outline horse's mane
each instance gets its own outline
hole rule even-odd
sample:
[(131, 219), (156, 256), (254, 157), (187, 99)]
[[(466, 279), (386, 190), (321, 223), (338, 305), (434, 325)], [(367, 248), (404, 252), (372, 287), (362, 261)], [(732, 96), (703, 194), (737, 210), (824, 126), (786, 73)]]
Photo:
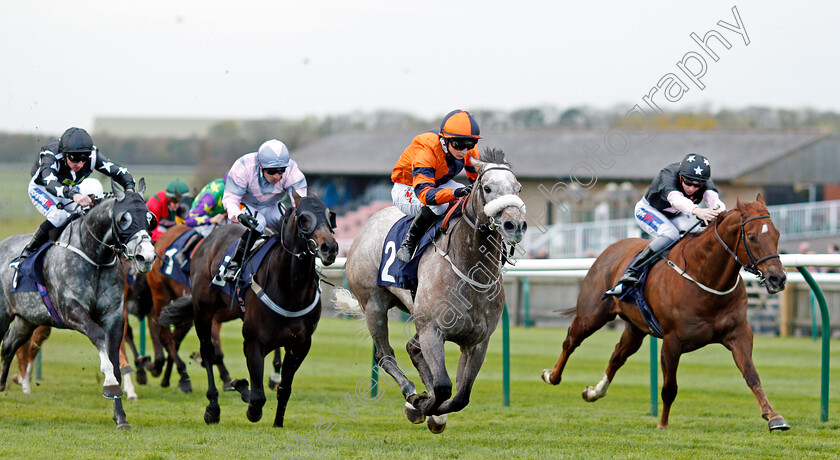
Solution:
[(492, 148), (487, 147), (480, 155), (479, 160), (483, 162), (500, 164), (510, 166), (510, 164), (506, 161), (504, 152), (502, 149)]

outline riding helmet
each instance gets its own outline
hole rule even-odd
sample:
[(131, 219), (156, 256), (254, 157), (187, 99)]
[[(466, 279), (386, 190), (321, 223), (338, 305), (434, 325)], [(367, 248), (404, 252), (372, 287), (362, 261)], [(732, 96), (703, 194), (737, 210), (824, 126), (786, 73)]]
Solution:
[(284, 143), (275, 139), (267, 141), (260, 146), (257, 157), (259, 165), (260, 165), (264, 168), (283, 168), (289, 166), (290, 156), (289, 151)]
[(88, 133), (83, 129), (73, 127), (65, 131), (61, 137), (59, 143), (59, 153), (76, 152), (91, 152), (94, 147), (92, 139)]
[(463, 110), (458, 109), (447, 114), (442, 121), (440, 129), (440, 135), (444, 138), (448, 139), (455, 138), (481, 139), (479, 126), (473, 114)]
[(709, 180), (711, 176), (711, 169), (709, 160), (701, 155), (692, 153), (687, 155), (686, 155), (680, 164), (679, 174), (684, 177), (705, 182)]
[(174, 179), (167, 184), (166, 195), (169, 198), (176, 198), (179, 194), (183, 196), (189, 194), (189, 188), (187, 184), (183, 181), (179, 179)]

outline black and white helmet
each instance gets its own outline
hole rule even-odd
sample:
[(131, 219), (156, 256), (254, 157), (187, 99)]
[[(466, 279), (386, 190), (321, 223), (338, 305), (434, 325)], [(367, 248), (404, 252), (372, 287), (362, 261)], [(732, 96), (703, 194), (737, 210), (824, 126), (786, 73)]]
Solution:
[(680, 164), (679, 173), (683, 177), (697, 181), (706, 182), (711, 178), (711, 169), (709, 160), (701, 155), (692, 153), (687, 155), (686, 155)]

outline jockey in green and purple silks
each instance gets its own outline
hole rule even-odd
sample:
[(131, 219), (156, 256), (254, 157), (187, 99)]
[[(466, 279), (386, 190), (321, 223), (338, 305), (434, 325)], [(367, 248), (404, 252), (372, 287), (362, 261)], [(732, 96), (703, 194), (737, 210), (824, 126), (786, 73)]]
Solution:
[(222, 198), (224, 194), (226, 178), (219, 178), (210, 182), (203, 187), (194, 200), (185, 223), (188, 227), (197, 227), (197, 231), (205, 236), (212, 230), (213, 224), (217, 225), (222, 223), (226, 218), (226, 212), (222, 203)]
[(184, 223), (189, 227), (195, 228), (196, 233), (189, 237), (180, 251), (173, 257), (180, 266), (185, 266), (190, 255), (197, 244), (215, 228), (226, 221), (227, 215), (222, 203), (222, 198), (224, 194), (226, 177), (213, 180), (204, 186), (193, 201), (192, 206)]

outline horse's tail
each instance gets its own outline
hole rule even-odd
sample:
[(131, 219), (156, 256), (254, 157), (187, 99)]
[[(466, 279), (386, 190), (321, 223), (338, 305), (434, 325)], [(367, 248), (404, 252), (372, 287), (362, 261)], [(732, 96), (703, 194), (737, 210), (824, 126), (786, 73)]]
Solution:
[(192, 295), (185, 295), (171, 302), (163, 308), (158, 319), (158, 324), (165, 327), (180, 325), (193, 322), (194, 316), (192, 299)]
[(335, 309), (339, 312), (351, 316), (356, 316), (358, 317), (365, 316), (358, 301), (348, 289), (339, 288), (334, 290), (334, 301)]
[(575, 306), (567, 308), (555, 310), (552, 312), (558, 313), (561, 317), (570, 318), (575, 316), (576, 312), (576, 308)]

